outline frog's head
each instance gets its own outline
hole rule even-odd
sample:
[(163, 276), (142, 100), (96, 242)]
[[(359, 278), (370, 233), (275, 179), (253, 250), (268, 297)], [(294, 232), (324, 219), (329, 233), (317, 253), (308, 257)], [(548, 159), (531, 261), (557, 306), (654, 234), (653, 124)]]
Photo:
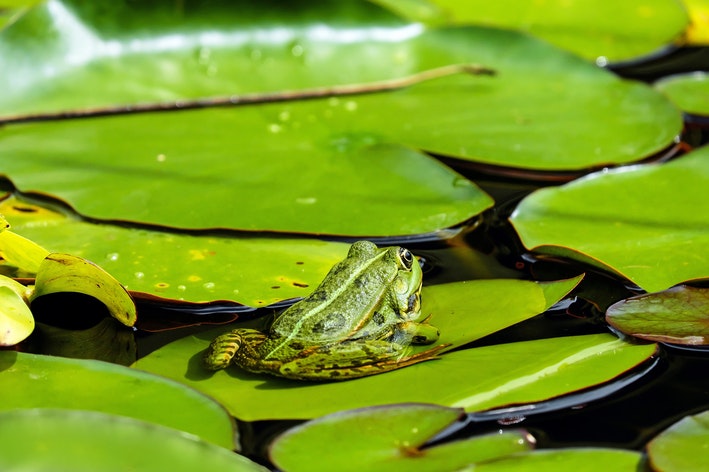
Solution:
[(392, 290), (396, 300), (398, 311), (404, 319), (411, 320), (418, 318), (421, 308), (421, 302), (422, 272), (419, 263), (411, 252), (407, 249), (400, 247), (392, 247), (387, 249), (390, 253), (388, 258), (397, 264), (397, 275), (394, 280), (392, 286)]

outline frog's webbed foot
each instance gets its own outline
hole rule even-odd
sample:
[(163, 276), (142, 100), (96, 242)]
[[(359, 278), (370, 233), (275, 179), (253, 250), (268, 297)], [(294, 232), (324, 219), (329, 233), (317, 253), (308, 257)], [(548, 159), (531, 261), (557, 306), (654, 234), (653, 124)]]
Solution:
[(421, 321), (407, 321), (396, 324), (395, 332), (391, 340), (403, 345), (408, 344), (431, 344), (437, 341), (440, 335), (438, 328), (428, 323), (431, 316), (429, 316)]
[(439, 345), (425, 351), (410, 355), (404, 355), (405, 348), (389, 341), (379, 340), (355, 340), (325, 347), (320, 347), (310, 351), (305, 356), (293, 360), (282, 365), (279, 372), (282, 377), (309, 380), (345, 380), (387, 372), (421, 362), (437, 358), (437, 354), (450, 344)]
[(213, 340), (205, 353), (203, 360), (204, 367), (210, 370), (218, 370), (226, 368), (240, 349), (252, 349), (263, 342), (267, 337), (265, 334), (257, 330), (244, 328), (238, 328), (219, 336)]

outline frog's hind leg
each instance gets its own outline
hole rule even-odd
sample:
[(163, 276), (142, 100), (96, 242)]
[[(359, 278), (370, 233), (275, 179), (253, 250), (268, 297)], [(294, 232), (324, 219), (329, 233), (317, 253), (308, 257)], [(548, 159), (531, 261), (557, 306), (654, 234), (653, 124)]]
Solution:
[(389, 341), (379, 340), (355, 340), (337, 344), (332, 346), (320, 347), (307, 351), (307, 355), (293, 360), (284, 364), (280, 367), (279, 374), (284, 377), (298, 379), (325, 381), (326, 380), (345, 380), (382, 373), (436, 358), (438, 353), (450, 345), (446, 344), (439, 345), (425, 351), (410, 355), (404, 355), (405, 348)]
[(238, 328), (221, 335), (213, 340), (205, 353), (203, 360), (203, 365), (210, 370), (218, 370), (226, 368), (240, 350), (240, 357), (246, 357), (250, 354), (243, 351), (252, 350), (266, 339), (266, 335), (258, 330), (243, 328)]

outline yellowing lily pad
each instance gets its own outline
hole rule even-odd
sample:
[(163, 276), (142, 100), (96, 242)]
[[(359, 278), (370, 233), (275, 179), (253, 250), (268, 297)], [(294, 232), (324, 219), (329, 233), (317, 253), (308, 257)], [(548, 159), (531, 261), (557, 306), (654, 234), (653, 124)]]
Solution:
[[(469, 464), (498, 459), (505, 456), (529, 450), (533, 444), (531, 436), (521, 430), (497, 433), (421, 448), (425, 442), (461, 417), (463, 410), (442, 407), (428, 404), (401, 404), (340, 412), (310, 421), (287, 431), (276, 439), (269, 448), (269, 457), (280, 469), (291, 471), (361, 471), (390, 471), (394, 469), (412, 471), (427, 470), (457, 470)], [(324, 450), (330, 451), (325, 456), (320, 452)]]
[(32, 241), (17, 234), (9, 230), (9, 224), (4, 217), (0, 216), (0, 223), (7, 226), (7, 228), (0, 230), (0, 253), (4, 262), (10, 265), (21, 268), (29, 272), (36, 273), (39, 267), (49, 253), (50, 252)]
[(26, 297), (26, 288), (13, 280), (0, 275), (0, 346), (9, 346), (17, 344), (28, 337), (33, 331), (35, 326), (35, 322)]
[(705, 0), (684, 0), (683, 2), (689, 13), (691, 20), (690, 24), (686, 32), (686, 40), (689, 45), (693, 45), (700, 46), (709, 44), (709, 1)]
[(620, 274), (649, 292), (659, 291), (688, 280), (709, 277), (709, 255), (705, 250), (709, 241), (709, 201), (706, 197), (706, 190), (709, 185), (709, 147), (704, 147), (664, 164), (649, 164), (595, 173), (562, 186), (535, 191), (520, 203), (510, 219), (526, 248), (541, 254), (566, 257), (589, 263)]
[(609, 307), (606, 313), (606, 320), (613, 326), (624, 333), (641, 338), (654, 341), (693, 345), (704, 345), (709, 344), (709, 289), (686, 286), (678, 286), (661, 292), (646, 294), (622, 300)]
[(95, 298), (104, 304), (111, 316), (127, 326), (133, 326), (137, 319), (136, 307), (131, 297), (119, 282), (104, 270), (89, 261), (73, 255), (55, 253), (47, 256), (39, 266), (31, 299), (33, 300), (50, 294), (71, 292), (84, 294)]

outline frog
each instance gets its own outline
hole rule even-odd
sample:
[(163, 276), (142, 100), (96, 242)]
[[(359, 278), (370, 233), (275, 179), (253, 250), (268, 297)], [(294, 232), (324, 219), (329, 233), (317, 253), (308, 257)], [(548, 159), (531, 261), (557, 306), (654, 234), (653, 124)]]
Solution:
[(450, 344), (439, 344), (420, 352), (410, 353), (412, 344), (432, 344), (439, 340), (439, 330), (429, 323), (430, 315), (421, 321), (421, 292), (423, 275), (418, 260), (409, 250), (399, 246), (379, 247), (371, 241), (363, 240), (352, 244), (345, 258), (333, 266), (322, 281), (312, 293), (275, 316), (269, 328), (263, 331), (250, 328), (237, 328), (217, 337), (212, 341), (203, 358), (204, 368), (214, 371), (235, 365), (248, 372), (269, 374), (295, 380), (327, 381), (352, 379), (386, 372), (436, 358)]

